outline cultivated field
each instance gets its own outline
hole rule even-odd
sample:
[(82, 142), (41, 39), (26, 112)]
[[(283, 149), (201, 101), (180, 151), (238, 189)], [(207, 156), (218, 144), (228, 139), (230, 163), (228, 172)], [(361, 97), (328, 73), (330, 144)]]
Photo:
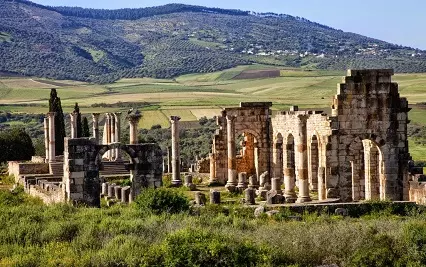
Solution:
[[(121, 111), (126, 112), (129, 105), (118, 105), (119, 102), (131, 102), (133, 106), (140, 107), (144, 116), (139, 127), (148, 128), (155, 124), (159, 124), (165, 127), (169, 124), (167, 119), (171, 115), (178, 115), (182, 117), (182, 121), (194, 121), (204, 116), (211, 117), (218, 115), (223, 107), (235, 106), (244, 101), (273, 101), (273, 110), (286, 109), (292, 105), (298, 105), (303, 108), (322, 109), (329, 107), (333, 96), (336, 92), (336, 84), (340, 82), (345, 72), (331, 71), (310, 71), (298, 69), (281, 69), (277, 67), (272, 68), (262, 65), (241, 66), (227, 70), (213, 73), (184, 75), (175, 79), (163, 80), (146, 78), (136, 79), (124, 79), (108, 85), (96, 85), (72, 81), (56, 81), (40, 79), (20, 78), (8, 78), (0, 79), (0, 102), (2, 109), (17, 112), (46, 113), (50, 88), (56, 88), (61, 99), (65, 112), (71, 111), (74, 104), (78, 102), (83, 113)], [(396, 74), (393, 80), (399, 83), (400, 94), (408, 98), (410, 104), (426, 102), (426, 74)], [(410, 116), (411, 120), (416, 123), (426, 124), (426, 110), (413, 106)], [(235, 79), (248, 74), (276, 73), (278, 69), (281, 77), (258, 79)], [(98, 105), (103, 103), (107, 105)]]

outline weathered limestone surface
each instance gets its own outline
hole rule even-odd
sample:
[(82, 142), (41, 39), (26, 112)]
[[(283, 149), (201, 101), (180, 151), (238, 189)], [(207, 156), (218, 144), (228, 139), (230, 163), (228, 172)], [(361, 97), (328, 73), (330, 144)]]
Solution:
[[(337, 87), (337, 91), (332, 104), (332, 112), (330, 116), (320, 111), (299, 110), (296, 105), (288, 111), (282, 111), (271, 119), (270, 103), (243, 103), (237, 108), (225, 108), (217, 119), (218, 129), (214, 137), (212, 150), (211, 177), (223, 182), (227, 181), (227, 186), (236, 186), (236, 173), (246, 172), (249, 177), (267, 172), (273, 177), (283, 180), (285, 187), (284, 195), (287, 202), (303, 202), (310, 201), (310, 191), (317, 191), (320, 200), (331, 198), (339, 198), (343, 201), (356, 201), (370, 199), (409, 200), (410, 194), (408, 162), (411, 158), (408, 151), (407, 130), (409, 107), (406, 99), (399, 96), (397, 84), (392, 82), (393, 70), (379, 69), (375, 70), (348, 70), (347, 75)], [(240, 154), (236, 154), (236, 137), (243, 135)], [(262, 184), (272, 184), (268, 181), (261, 181), (260, 188), (264, 190)], [(299, 195), (294, 194), (296, 185), (299, 189)]]
[[(99, 170), (101, 163), (101, 158), (108, 150), (119, 149), (125, 151), (131, 158), (131, 163), (129, 167), (132, 183), (131, 193), (133, 197), (137, 196), (143, 187), (160, 187), (162, 184), (162, 155), (161, 148), (156, 144), (146, 144), (124, 145), (117, 144), (105, 145), (98, 145), (93, 139), (83, 138), (72, 139), (66, 138), (65, 140), (63, 191), (64, 197), (67, 201), (82, 202), (90, 206), (100, 206), (100, 186)], [(110, 185), (113, 191), (114, 186)]]

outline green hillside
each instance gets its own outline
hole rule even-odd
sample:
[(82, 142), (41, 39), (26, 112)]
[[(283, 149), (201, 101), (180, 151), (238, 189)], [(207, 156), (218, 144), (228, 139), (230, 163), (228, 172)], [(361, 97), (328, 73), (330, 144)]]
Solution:
[(237, 10), (231, 10), (174, 4), (149, 8), (135, 9), (103, 10), (63, 7), (47, 7), (22, 0), (0, 0), (0, 72), (58, 79), (68, 79), (100, 83), (107, 83), (123, 78), (134, 78), (149, 77), (170, 79), (184, 74), (195, 73), (208, 73), (243, 65), (258, 63), (284, 67), (312, 69), (343, 70), (349, 68), (393, 68), (398, 72), (426, 72), (425, 53), (419, 50), (395, 45), (356, 34), (341, 31), (301, 18), (283, 14), (262, 14)]

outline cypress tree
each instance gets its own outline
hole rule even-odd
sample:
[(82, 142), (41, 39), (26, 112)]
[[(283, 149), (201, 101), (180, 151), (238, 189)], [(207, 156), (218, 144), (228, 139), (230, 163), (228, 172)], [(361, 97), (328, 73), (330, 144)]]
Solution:
[(75, 103), (74, 111), (77, 115), (77, 120), (76, 124), (77, 132), (77, 138), (83, 137), (82, 132), (82, 122), (80, 110), (78, 104), (79, 103)]
[(55, 154), (58, 155), (63, 155), (64, 147), (65, 129), (65, 125), (63, 112), (60, 99), (57, 95), (56, 89), (51, 89), (51, 90), (49, 102), (49, 112), (56, 112), (55, 119)]
[(90, 137), (90, 131), (87, 117), (85, 117), (83, 118), (82, 129), (82, 137)]

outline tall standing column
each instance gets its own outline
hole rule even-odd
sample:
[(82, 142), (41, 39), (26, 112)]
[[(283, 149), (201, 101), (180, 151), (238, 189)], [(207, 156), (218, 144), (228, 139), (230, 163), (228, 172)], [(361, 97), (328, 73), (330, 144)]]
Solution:
[(235, 116), (226, 116), (227, 122), (227, 142), (228, 164), (228, 178), (227, 183), (225, 187), (230, 191), (233, 191), (237, 185), (237, 179), (236, 160), (236, 156), (235, 133)]
[(300, 203), (311, 201), (309, 194), (308, 166), (307, 151), (307, 137), (306, 126), (307, 116), (303, 115), (299, 115), (298, 128), (298, 136), (296, 142), (296, 154), (298, 158), (297, 164), (299, 184), (299, 194), (297, 202)]
[(171, 126), (172, 148), (172, 184), (176, 186), (180, 186), (182, 183), (180, 175), (180, 159), (179, 138), (179, 121), (181, 118), (177, 116), (171, 116)]
[(47, 117), (45, 117), (44, 120), (44, 124), (45, 144), (45, 162), (48, 163), (49, 161), (49, 121)]
[(92, 124), (93, 137), (95, 140), (97, 145), (98, 144), (100, 143), (99, 137), (100, 139), (99, 132), (99, 113), (92, 113), (92, 117), (93, 125)]
[(139, 114), (132, 114), (128, 116), (128, 117), (130, 128), (130, 144), (137, 144), (138, 142), (137, 134), (138, 132), (138, 125), (141, 118), (141, 115)]
[(75, 112), (74, 112), (70, 113), (70, 115), (71, 137), (72, 139), (77, 138), (78, 138), (77, 133), (77, 115), (79, 115)]
[[(115, 142), (118, 143), (120, 142), (121, 136), (121, 112), (116, 112), (115, 114), (114, 112), (115, 122)], [(121, 153), (119, 149), (117, 148), (115, 152), (115, 160), (121, 160)]]
[[(111, 118), (111, 125), (110, 123), (111, 131), (111, 135), (110, 140), (111, 138), (111, 143), (115, 143), (115, 134), (116, 136), (115, 129), (115, 117), (113, 113), (110, 114)], [(112, 161), (115, 160), (115, 155), (116, 150), (115, 149), (111, 149), (111, 156), (110, 160)]]
[(49, 163), (55, 162), (56, 161), (55, 158), (55, 117), (56, 113), (54, 112), (51, 112), (47, 113), (49, 121)]
[[(106, 143), (108, 146), (111, 142), (111, 138), (110, 140), (111, 134), (111, 117), (109, 113), (106, 113), (106, 119), (105, 123), (106, 127)], [(109, 149), (107, 152), (107, 156), (108, 160), (111, 160), (111, 152)]]

